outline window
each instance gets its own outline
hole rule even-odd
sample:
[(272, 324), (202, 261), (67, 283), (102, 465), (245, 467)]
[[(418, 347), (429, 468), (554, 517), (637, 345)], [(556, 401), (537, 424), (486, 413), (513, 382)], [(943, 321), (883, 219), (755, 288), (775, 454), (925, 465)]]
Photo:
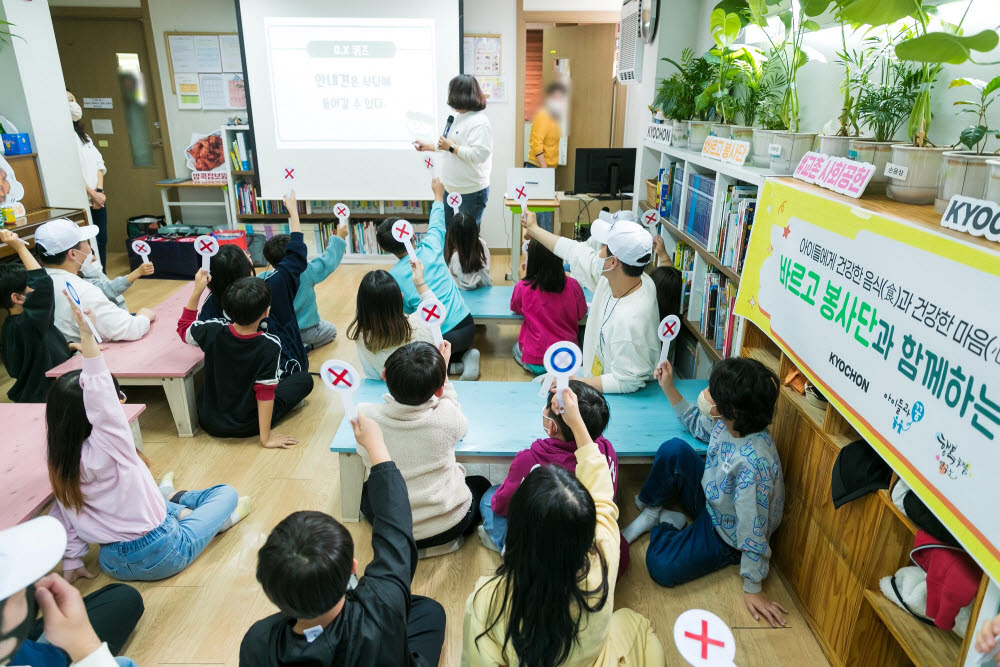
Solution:
[(149, 123), (147, 108), (148, 98), (138, 53), (116, 53), (117, 69), (122, 102), (130, 144), (133, 166), (138, 167), (149, 167), (154, 166), (153, 148), (150, 142)]

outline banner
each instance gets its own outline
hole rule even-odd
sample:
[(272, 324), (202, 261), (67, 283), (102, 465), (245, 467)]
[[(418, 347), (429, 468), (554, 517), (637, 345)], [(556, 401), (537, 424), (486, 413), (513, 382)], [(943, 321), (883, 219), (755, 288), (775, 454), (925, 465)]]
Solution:
[(836, 199), (809, 186), (768, 179), (759, 202), (737, 298), (736, 313), (748, 318), (772, 338), (852, 425), (875, 448), (939, 518), (994, 580), (1000, 580), (1000, 522), (998, 515), (1000, 465), (1000, 253), (973, 239), (966, 241), (939, 228), (898, 219)]

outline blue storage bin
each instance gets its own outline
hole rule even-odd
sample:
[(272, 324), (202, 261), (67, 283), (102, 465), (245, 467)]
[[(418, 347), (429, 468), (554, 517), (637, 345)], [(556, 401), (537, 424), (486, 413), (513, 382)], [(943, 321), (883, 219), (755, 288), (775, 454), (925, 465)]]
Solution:
[(0, 135), (2, 139), (5, 154), (10, 155), (21, 155), (28, 154), (32, 152), (30, 139), (28, 133), (22, 133), (13, 134), (7, 133)]

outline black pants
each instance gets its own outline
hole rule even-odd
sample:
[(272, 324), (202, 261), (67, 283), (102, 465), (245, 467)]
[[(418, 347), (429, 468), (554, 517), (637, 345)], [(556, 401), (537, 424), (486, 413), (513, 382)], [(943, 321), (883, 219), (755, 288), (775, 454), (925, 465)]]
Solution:
[(433, 599), (421, 596), (412, 595), (410, 601), (410, 607), (407, 619), (407, 630), (408, 648), (414, 659), (414, 664), (423, 666), (434, 667), (438, 665), (445, 635), (446, 621), (446, 615), (442, 606)]
[(452, 329), (442, 334), (443, 338), (452, 344), (452, 362), (460, 362), (462, 355), (472, 347), (475, 334), (475, 323), (471, 313)]
[[(313, 377), (307, 372), (302, 371), (283, 376), (275, 389), (274, 403), (271, 423), (272, 427), (277, 424), (303, 401), (313, 389)], [(234, 425), (231, 420), (222, 421), (216, 417), (217, 411), (210, 409), (202, 410), (199, 404), (199, 422), (202, 428), (210, 435), (221, 438), (225, 437), (242, 438), (251, 437), (259, 434), (259, 424), (255, 413), (252, 423)]]
[(107, 272), (107, 257), (108, 223), (107, 208), (103, 207), (99, 209), (91, 208), (91, 216), (93, 223), (99, 230), (97, 235), (94, 240), (98, 255), (105, 272)]
[[(107, 643), (112, 655), (118, 655), (143, 614), (144, 606), (140, 593), (134, 588), (125, 584), (111, 584), (84, 597), (83, 601), (92, 627), (100, 640)], [(29, 635), (29, 639), (36, 640), (41, 636), (44, 626), (43, 620), (39, 618)]]
[[(472, 495), (472, 502), (466, 515), (453, 527), (439, 534), (416, 541), (417, 550), (424, 549), (448, 543), (463, 535), (468, 535), (472, 533), (481, 519), (479, 507), (482, 497), (491, 486), (490, 480), (481, 476), (465, 476), (465, 482)], [(366, 481), (363, 485), (360, 509), (365, 518), (371, 523), (373, 514), (368, 496), (368, 486)]]

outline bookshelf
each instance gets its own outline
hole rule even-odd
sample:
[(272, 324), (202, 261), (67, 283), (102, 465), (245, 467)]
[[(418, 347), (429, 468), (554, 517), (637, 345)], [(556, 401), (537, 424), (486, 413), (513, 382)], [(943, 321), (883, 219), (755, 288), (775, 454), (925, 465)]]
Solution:
[(694, 359), (679, 363), (690, 377), (707, 378), (714, 364), (724, 358), (740, 354), (744, 326), (743, 319), (730, 314), (740, 279), (740, 269), (755, 211), (756, 192), (768, 177), (782, 175), (766, 169), (728, 164), (685, 149), (644, 141), (637, 152), (636, 183), (655, 180), (660, 201), (650, 201), (645, 187), (636, 189), (635, 203), (641, 211), (657, 209), (661, 216), (660, 233), (666, 249), (685, 277), (685, 295), (682, 301), (682, 320), (688, 337), (695, 344), (682, 347), (693, 350)]
[[(280, 200), (266, 200), (255, 196), (259, 189), (259, 179), (255, 168), (252, 137), (248, 126), (222, 126), (222, 134), (226, 151), (226, 166), (233, 228), (267, 236), (287, 232), (288, 214)], [(431, 201), (407, 201), (375, 200), (361, 201), (344, 199), (352, 211), (347, 241), (348, 251), (343, 259), (343, 263), (395, 263), (396, 258), (378, 250), (374, 240), (373, 227), (381, 220), (399, 217), (409, 220), (413, 225), (417, 239), (426, 232)], [(337, 219), (332, 210), (333, 200), (304, 200), (299, 202), (299, 216), (311, 258), (321, 254), (335, 232)], [(239, 147), (246, 146), (246, 164)], [(238, 149), (233, 150), (234, 141)]]

